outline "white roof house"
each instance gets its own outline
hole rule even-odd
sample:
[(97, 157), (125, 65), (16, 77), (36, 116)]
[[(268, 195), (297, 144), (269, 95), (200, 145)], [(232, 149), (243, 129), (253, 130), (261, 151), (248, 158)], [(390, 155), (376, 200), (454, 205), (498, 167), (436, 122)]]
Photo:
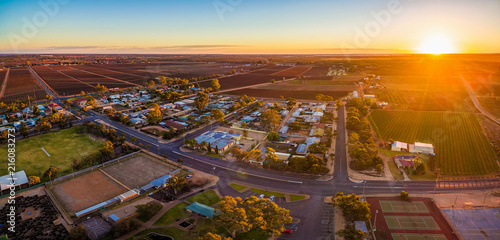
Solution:
[(392, 144), (391, 149), (393, 151), (404, 151), (408, 150), (408, 144), (403, 142), (397, 141), (396, 141)]
[(359, 96), (357, 91), (353, 91), (352, 96), (354, 98), (358, 98)]
[(434, 148), (432, 144), (427, 143), (415, 142), (414, 147), (414, 151), (418, 153), (420, 152), (421, 153), (434, 155)]

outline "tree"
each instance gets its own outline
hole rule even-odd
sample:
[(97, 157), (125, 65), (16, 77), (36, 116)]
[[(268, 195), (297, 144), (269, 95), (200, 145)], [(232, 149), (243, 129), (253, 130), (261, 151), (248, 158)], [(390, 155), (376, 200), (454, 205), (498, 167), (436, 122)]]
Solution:
[(158, 104), (154, 103), (155, 104), (152, 104), (149, 110), (147, 119), (150, 124), (158, 124), (163, 118), (163, 114)]
[(291, 123), (287, 126), (292, 130), (295, 131), (299, 131), (301, 129), (301, 125), (300, 122), (296, 121), (295, 121)]
[(155, 86), (155, 82), (152, 80), (151, 80), (147, 82), (147, 86), (150, 88), (153, 88)]
[(87, 94), (83, 91), (82, 90), (80, 94), (82, 95), (84, 95)]
[(49, 101), (52, 101), (53, 98), (52, 95), (46, 95), (46, 99)]
[(104, 93), (108, 91), (108, 88), (106, 86), (102, 85), (100, 85), (99, 82), (95, 88), (96, 92), (100, 93)]
[(273, 84), (277, 81), (275, 79), (271, 79), (270, 82), (271, 83)]
[(272, 131), (268, 134), (267, 139), (270, 141), (279, 141), (280, 137), (279, 134), (273, 131)]
[(362, 231), (358, 230), (356, 230), (354, 226), (350, 224), (348, 224), (345, 229), (340, 230), (336, 232), (336, 236), (337, 235), (345, 240), (360, 240), (364, 239), (365, 235)]
[(247, 138), (248, 136), (248, 130), (246, 129), (244, 129), (242, 133), (243, 138)]
[(159, 82), (161, 85), (165, 85), (167, 82), (166, 77), (164, 76), (159, 76), (158, 79), (159, 77)]
[(381, 174), (383, 170), (383, 168), (382, 164), (377, 164), (376, 167), (378, 173)]
[(267, 147), (265, 148), (267, 150), (265, 151), (266, 155), (265, 156), (266, 160), (271, 161), (276, 161), (278, 160), (276, 154), (275, 150), (273, 148)]
[(217, 121), (222, 122), (224, 119), (225, 114), (219, 109), (213, 109), (211, 112), (211, 117), (212, 119)]
[(160, 203), (156, 201), (151, 201), (151, 202), (141, 205), (137, 205), (136, 207), (138, 215), (138, 218), (142, 220), (148, 219), (148, 220), (153, 217), (156, 213), (162, 209), (163, 205)]
[(37, 116), (41, 115), (40, 114), (40, 108), (39, 110), (38, 106), (35, 105), (33, 108), (33, 114)]
[(370, 205), (365, 201), (361, 201), (359, 197), (355, 193), (347, 195), (346, 196), (343, 192), (339, 192), (334, 195), (333, 200), (333, 205), (339, 207), (342, 211), (344, 216), (348, 221), (361, 220), (366, 220), (370, 219)]
[(167, 184), (167, 188), (168, 188), (174, 191), (174, 194), (177, 195), (178, 191), (184, 188), (188, 183), (185, 178), (179, 178), (175, 176), (169, 178)]
[(209, 98), (207, 93), (203, 92), (199, 92), (198, 91), (197, 96), (194, 100), (195, 107), (200, 111), (201, 111), (207, 106), (209, 102)]
[(401, 200), (408, 200), (409, 196), (409, 194), (405, 191), (401, 191), (400, 196)]
[(86, 105), (89, 105), (93, 107), (96, 107), (97, 103), (96, 99), (92, 98), (94, 97), (88, 96), (87, 97)]
[(239, 207), (238, 204), (243, 200), (238, 197), (234, 198), (230, 196), (224, 196), (219, 202), (217, 208), (216, 208), (219, 213), (215, 218), (215, 224), (226, 229), (233, 238), (236, 236), (236, 233), (241, 233), (249, 231), (251, 229), (252, 225), (248, 222), (248, 218), (244, 209)]
[(40, 177), (36, 176), (30, 176), (29, 179), (29, 184), (30, 186), (40, 183)]
[(261, 120), (262, 125), (267, 129), (272, 130), (273, 130), (280, 124), (281, 120), (281, 115), (276, 111), (272, 109), (267, 109), (267, 110), (263, 112)]
[(39, 132), (46, 132), (51, 131), (49, 130), (53, 127), (52, 126), (50, 123), (49, 124), (45, 118), (44, 120), (42, 120), (35, 126), (35, 130)]
[(57, 174), (60, 169), (60, 168), (54, 165), (50, 165), (50, 167), (44, 172), (43, 177), (49, 177), (50, 180), (52, 180), (52, 176), (53, 177)]
[(253, 229), (266, 232), (272, 234), (280, 234), (284, 229), (283, 225), (291, 223), (292, 219), (289, 215), (289, 210), (280, 207), (267, 198), (258, 199), (255, 195), (244, 200), (238, 197), (234, 198), (230, 196), (225, 196), (220, 201), (216, 210), (220, 211), (219, 213), (215, 218), (215, 222), (217, 226), (225, 228), (230, 233), (232, 237), (235, 237), (236, 233), (243, 233)]
[(8, 138), (9, 133), (8, 130), (4, 130), (1, 132), (1, 136), (0, 140), (1, 139), (0, 143), (4, 141), (2, 140), (7, 140)]
[(134, 145), (136, 143), (138, 139), (135, 137), (131, 137), (130, 140)]
[(212, 87), (213, 91), (216, 91), (220, 89), (220, 87), (221, 87), (218, 79), (213, 79), (211, 82), (211, 89)]
[(108, 141), (105, 142), (104, 146), (100, 151), (102, 155), (108, 158), (113, 156), (114, 152), (114, 147), (112, 142), (108, 140)]
[(289, 110), (293, 108), (293, 105), (294, 107), (297, 103), (297, 100), (295, 98), (289, 97), (287, 99), (287, 106)]
[(78, 171), (82, 168), (84, 163), (83, 162), (81, 159), (75, 159), (77, 158), (73, 159), (73, 161), (71, 165), (76, 171)]
[(200, 240), (232, 240), (232, 238), (228, 237), (223, 237), (219, 235), (211, 233), (212, 232), (207, 232), (205, 235), (200, 238)]
[(69, 235), (68, 235), (67, 239), (72, 240), (87, 240), (87, 233), (85, 229), (84, 225), (78, 225), (78, 226), (73, 228), (69, 231)]
[(336, 110), (337, 110), (341, 109), (339, 108), (342, 107), (343, 104), (342, 103), (340, 100), (336, 100)]
[(21, 124), (19, 130), (20, 134), (24, 137), (22, 138), (26, 138), (29, 134), (29, 132), (27, 126), (25, 122), (21, 122)]

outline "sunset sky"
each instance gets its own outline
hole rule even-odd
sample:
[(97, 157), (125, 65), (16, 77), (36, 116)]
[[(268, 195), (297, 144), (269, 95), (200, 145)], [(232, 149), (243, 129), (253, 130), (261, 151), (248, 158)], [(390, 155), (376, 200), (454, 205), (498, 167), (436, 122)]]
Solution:
[[(475, 53), (500, 53), (500, 1), (496, 0), (399, 0), (358, 1), (344, 0), (275, 0), (271, 1), (257, 0), (209, 0), (205, 1), (185, 0), (153, 1), (101, 1), (42, 0), (38, 1), (0, 1), (0, 53), (223, 53), (297, 53), (301, 54), (354, 53), (399, 53), (435, 51)], [(48, 7), (39, 3), (51, 3)]]

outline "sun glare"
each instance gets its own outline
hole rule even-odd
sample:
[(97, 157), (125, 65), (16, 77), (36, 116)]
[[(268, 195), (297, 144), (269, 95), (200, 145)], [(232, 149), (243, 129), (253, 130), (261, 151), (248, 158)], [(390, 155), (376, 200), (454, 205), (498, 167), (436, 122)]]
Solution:
[(440, 35), (435, 35), (426, 39), (420, 46), (417, 50), (417, 51), (421, 53), (434, 54), (455, 53), (457, 51), (456, 50), (452, 43), (447, 37)]

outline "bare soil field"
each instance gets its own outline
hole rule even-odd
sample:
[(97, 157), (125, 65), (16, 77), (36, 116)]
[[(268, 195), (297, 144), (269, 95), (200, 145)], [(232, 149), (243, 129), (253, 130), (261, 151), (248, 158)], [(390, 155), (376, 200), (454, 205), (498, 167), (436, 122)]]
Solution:
[(227, 94), (235, 95), (239, 96), (244, 94), (255, 97), (262, 98), (280, 98), (280, 96), (286, 97), (292, 97), (298, 99), (315, 100), (317, 94), (321, 94), (331, 96), (335, 99), (339, 99), (348, 95), (349, 91), (330, 91), (324, 90), (320, 91), (292, 90), (286, 90), (262, 89), (255, 89), (247, 88), (249, 89), (244, 89), (227, 92)]
[(176, 167), (172, 165), (166, 163), (160, 162), (161, 160), (157, 159), (145, 154), (139, 154), (130, 159), (125, 160), (104, 168), (103, 170), (111, 176), (123, 184), (132, 189), (146, 185), (153, 180), (160, 177), (170, 173), (176, 169)]
[[(252, 73), (250, 74), (241, 74), (229, 77), (219, 78), (219, 82), (221, 86), (221, 89), (228, 89), (241, 87), (259, 84), (266, 83), (270, 82), (271, 79), (275, 79), (277, 81), (282, 80), (284, 76), (266, 75)], [(211, 83), (210, 81), (200, 82), (200, 87), (210, 87)]]
[(67, 211), (75, 213), (89, 207), (113, 198), (127, 191), (127, 189), (123, 187), (105, 175), (101, 172), (99, 170), (86, 174), (64, 182), (53, 185), (51, 189)]
[(324, 77), (328, 73), (329, 67), (314, 67), (309, 70), (303, 73), (304, 76), (322, 76)]
[(94, 88), (93, 86), (79, 81), (49, 67), (45, 66), (32, 66), (33, 69), (45, 82), (48, 85), (60, 95), (69, 95), (78, 94), (82, 91), (88, 92), (93, 90)]
[(286, 76), (298, 76), (311, 69), (311, 66), (297, 66), (289, 69), (284, 70), (279, 72), (274, 73), (271, 75)]
[(46, 94), (45, 90), (41, 87), (36, 79), (32, 75), (27, 68), (23, 67), (21, 68), (11, 68), (6, 84), (4, 95), (1, 100), (7, 103), (13, 102), (16, 100), (27, 100), (28, 96), (38, 99), (44, 99)]

